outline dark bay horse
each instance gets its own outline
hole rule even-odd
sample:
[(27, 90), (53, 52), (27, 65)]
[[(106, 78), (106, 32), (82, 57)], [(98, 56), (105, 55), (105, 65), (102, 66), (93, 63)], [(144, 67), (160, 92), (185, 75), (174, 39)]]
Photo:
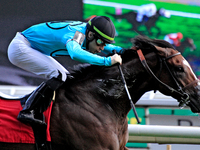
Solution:
[[(56, 96), (52, 111), (50, 132), (52, 139), (52, 150), (128, 150), (125, 146), (128, 140), (128, 128), (127, 115), (131, 109), (130, 102), (125, 91), (117, 65), (109, 67), (96, 66), (92, 65), (79, 65), (73, 70), (72, 74), (74, 78), (67, 81), (56, 92)], [(123, 61), (122, 68), (133, 102), (136, 103), (140, 98), (144, 94), (148, 91), (157, 90), (166, 95), (172, 96), (179, 101), (180, 105), (187, 104), (194, 113), (200, 112), (200, 86), (199, 81), (193, 72), (190, 66), (180, 53), (176, 50), (166, 41), (150, 39), (140, 36), (133, 38), (134, 47), (121, 54)], [(27, 144), (20, 144), (0, 143), (0, 150), (13, 150), (14, 147), (23, 150), (34, 150), (35, 146)]]
[[(136, 20), (137, 12), (133, 11), (130, 11), (130, 12), (119, 15), (112, 14), (108, 13), (108, 14), (112, 16), (116, 19), (126, 19), (132, 26), (132, 28), (131, 29), (136, 32), (140, 34), (140, 35), (144, 35), (146, 34), (142, 31), (139, 31), (138, 28), (139, 26), (144, 25), (146, 27), (148, 35), (152, 35), (151, 29), (154, 28), (157, 30), (156, 36), (154, 37), (158, 37), (159, 36), (161, 32), (160, 28), (156, 26), (156, 22), (158, 21), (159, 17), (163, 16), (160, 12), (161, 9), (159, 9), (158, 9), (155, 15), (152, 16), (148, 18), (146, 16), (147, 20), (146, 21), (145, 16), (142, 22), (139, 22)], [(163, 11), (165, 9), (163, 8), (162, 8)]]
[(184, 52), (186, 48), (187, 48), (191, 49), (189, 50), (192, 51), (196, 50), (196, 45), (194, 43), (193, 39), (186, 37), (188, 38), (186, 38), (181, 42), (180, 46), (176, 47), (177, 50), (182, 53)]

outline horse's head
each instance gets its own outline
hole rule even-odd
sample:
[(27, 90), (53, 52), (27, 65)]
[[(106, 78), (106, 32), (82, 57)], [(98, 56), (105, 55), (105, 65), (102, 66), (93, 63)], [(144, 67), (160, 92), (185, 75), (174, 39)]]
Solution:
[[(171, 96), (179, 101), (180, 105), (181, 106), (185, 105), (189, 106), (194, 113), (200, 112), (200, 83), (194, 73), (189, 64), (185, 59), (178, 51), (173, 49), (173, 46), (166, 42), (162, 40), (154, 40), (139, 36), (133, 39), (134, 46), (135, 51), (138, 51), (138, 49), (141, 49), (144, 56), (139, 56), (144, 67), (146, 71), (150, 74), (150, 78), (152, 79), (150, 83), (152, 87), (151, 91), (152, 90), (158, 90), (163, 94)], [(152, 56), (156, 60), (152, 61)], [(147, 63), (145, 68), (145, 62)]]

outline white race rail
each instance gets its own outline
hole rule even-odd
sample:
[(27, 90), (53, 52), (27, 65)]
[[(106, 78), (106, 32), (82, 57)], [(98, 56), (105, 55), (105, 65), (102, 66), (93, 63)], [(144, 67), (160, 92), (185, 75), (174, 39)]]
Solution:
[(13, 97), (23, 96), (30, 93), (38, 87), (34, 86), (17, 86), (3, 85), (5, 86), (0, 86), (0, 92), (3, 97), (4, 95), (8, 97), (9, 96), (15, 96)]
[(147, 125), (130, 125), (128, 126), (129, 134), (129, 142), (142, 143), (150, 143), (169, 144), (200, 144), (200, 127), (173, 126), (167, 126)]

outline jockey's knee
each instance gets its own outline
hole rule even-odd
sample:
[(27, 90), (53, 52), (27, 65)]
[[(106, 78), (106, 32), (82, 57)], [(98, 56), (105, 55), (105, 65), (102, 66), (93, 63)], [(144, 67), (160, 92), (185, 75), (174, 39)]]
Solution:
[(62, 81), (65, 82), (67, 78), (67, 74), (69, 74), (69, 72), (65, 70), (66, 71), (60, 70), (54, 70), (51, 74), (46, 77), (50, 79), (51, 78), (57, 78)]

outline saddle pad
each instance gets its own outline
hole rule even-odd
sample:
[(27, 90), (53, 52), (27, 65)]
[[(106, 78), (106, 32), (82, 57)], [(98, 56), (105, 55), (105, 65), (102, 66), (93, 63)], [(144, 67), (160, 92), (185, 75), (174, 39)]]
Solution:
[[(19, 143), (30, 143), (34, 144), (35, 142), (34, 134), (31, 126), (27, 125), (24, 124), (17, 120), (17, 117), (22, 108), (21, 104), (19, 100), (8, 100), (0, 99), (0, 142)], [(51, 141), (50, 132), (49, 133), (50, 123), (50, 116), (51, 114), (52, 102), (51, 105), (44, 113), (45, 117), (45, 120), (47, 124), (47, 141)]]

